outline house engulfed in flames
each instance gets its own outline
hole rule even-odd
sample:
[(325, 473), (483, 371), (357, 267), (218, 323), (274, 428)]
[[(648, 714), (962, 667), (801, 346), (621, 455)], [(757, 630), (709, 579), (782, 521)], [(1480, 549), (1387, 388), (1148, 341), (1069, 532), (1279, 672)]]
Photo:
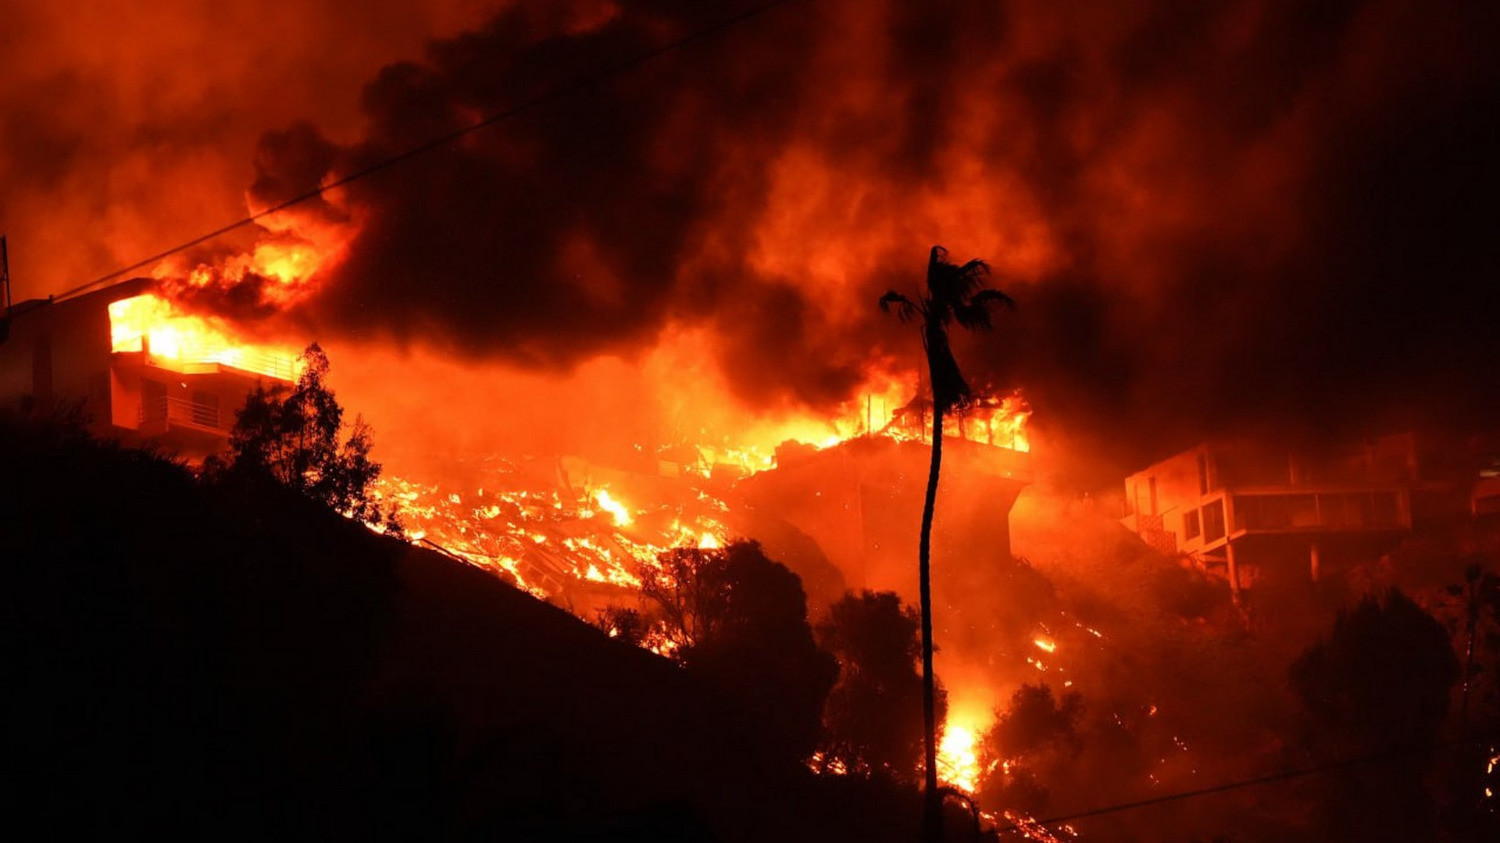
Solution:
[(237, 411), (255, 385), (292, 381), (295, 377), (295, 356), (263, 348), (235, 346), (207, 320), (174, 315), (166, 301), (151, 293), (152, 279), (140, 278), (66, 300), (35, 299), (17, 303), (7, 311), (8, 335), (0, 346), (0, 406), (32, 415), (74, 415), (94, 435), (133, 444), (154, 444), (193, 461), (224, 448)]

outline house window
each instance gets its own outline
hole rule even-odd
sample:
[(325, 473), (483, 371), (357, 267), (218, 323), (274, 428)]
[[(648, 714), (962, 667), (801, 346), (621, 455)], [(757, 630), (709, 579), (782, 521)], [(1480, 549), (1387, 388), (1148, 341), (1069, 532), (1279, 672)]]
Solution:
[(1225, 536), (1225, 522), (1223, 504), (1223, 499), (1212, 501), (1202, 509), (1203, 531), (1205, 541), (1210, 542), (1217, 541)]
[(1188, 512), (1184, 516), (1184, 534), (1186, 539), (1193, 539), (1201, 536), (1201, 521), (1199, 513), (1196, 509)]

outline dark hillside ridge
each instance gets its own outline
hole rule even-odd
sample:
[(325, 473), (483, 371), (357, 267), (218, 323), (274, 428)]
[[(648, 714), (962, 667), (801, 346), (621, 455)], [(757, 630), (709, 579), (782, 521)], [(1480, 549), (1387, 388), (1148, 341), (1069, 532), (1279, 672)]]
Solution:
[(3, 797), (8, 832), (44, 828), (48, 837), (247, 839), (653, 839), (657, 840), (910, 839), (915, 836), (916, 794), (882, 785), (816, 776), (758, 758), (758, 737), (731, 727), (709, 694), (667, 660), (619, 643), (570, 615), (477, 570), (375, 533), (281, 489), (201, 482), (167, 458), (92, 440), (68, 427), (0, 419), (0, 662), (6, 671), (2, 751), (17, 783)]

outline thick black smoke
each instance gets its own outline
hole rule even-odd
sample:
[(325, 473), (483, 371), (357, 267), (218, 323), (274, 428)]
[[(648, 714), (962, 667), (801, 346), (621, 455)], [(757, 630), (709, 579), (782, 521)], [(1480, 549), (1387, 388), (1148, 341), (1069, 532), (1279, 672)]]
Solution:
[[(677, 52), (604, 79), (348, 186), (346, 204), (360, 231), (314, 308), (347, 332), (550, 369), (650, 345), (666, 323), (710, 327), (722, 369), (749, 402), (826, 404), (847, 397), (872, 359), (918, 360), (915, 336), (880, 318), (873, 301), (885, 288), (914, 289), (930, 244), (993, 261), (996, 281), (1022, 304), (991, 336), (959, 347), (976, 379), (1026, 389), (1043, 425), (1089, 441), (1120, 466), (1205, 435), (1254, 428), (1323, 436), (1444, 419), (1479, 425), (1500, 407), (1500, 345), (1491, 340), (1497, 263), (1485, 209), (1497, 189), (1495, 12), (1465, 3), (1117, 4), (1082, 9), (1023, 4), (805, 1), (787, 4)], [(716, 19), (698, 3), (620, 2), (592, 18), (514, 8), (473, 34), (431, 44), (425, 61), (388, 66), (365, 90), (366, 139), (339, 147), (300, 127), (265, 137), (255, 199), (270, 203), (315, 181), (355, 171), (700, 28)]]

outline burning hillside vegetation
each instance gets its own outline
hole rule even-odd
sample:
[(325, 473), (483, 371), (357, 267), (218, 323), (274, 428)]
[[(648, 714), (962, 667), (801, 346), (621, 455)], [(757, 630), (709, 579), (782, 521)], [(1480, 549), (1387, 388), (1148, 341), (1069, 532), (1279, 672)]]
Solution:
[[(831, 418), (808, 412), (754, 429), (740, 438), (725, 434), (655, 446), (638, 445), (529, 456), (474, 451), (405, 465), (389, 459), (375, 493), (383, 505), (394, 505), (409, 540), (489, 572), (594, 624), (614, 608), (648, 609), (642, 578), (660, 576), (662, 555), (679, 547), (713, 549), (752, 539), (799, 576), (815, 620), (847, 592), (888, 591), (913, 602), (916, 589), (914, 565), (923, 486), (929, 466), (931, 404), (910, 396), (919, 384), (879, 375), (863, 401), (851, 402)], [(1081, 677), (1069, 655), (1096, 659), (1104, 642), (1102, 632), (1062, 609), (1042, 576), (1012, 558), (1009, 512), (1032, 478), (1027, 402), (1018, 394), (980, 394), (964, 411), (946, 419), (947, 458), (935, 553), (940, 677), (949, 695), (939, 763), (942, 780), (971, 793), (1018, 775), (1036, 762), (996, 756), (982, 744), (1012, 690), (1026, 682), (1045, 682), (1065, 695)], [(183, 364), (199, 358), (230, 362), (284, 357), (286, 349), (237, 334), (234, 322), (171, 305), (170, 285), (112, 306), (116, 353), (158, 355)], [(666, 635), (647, 634), (642, 644), (668, 656), (673, 646)], [(844, 761), (831, 757), (811, 763), (828, 774), (844, 770)], [(1136, 716), (1124, 711), (1115, 728), (1133, 729)]]
[[(676, 53), (663, 47), (722, 23), (700, 3), (417, 4), (371, 35), (324, 8), (267, 17), (259, 5), (220, 4), (243, 33), (186, 73), (156, 33), (208, 44), (227, 18), (132, 14), (77, 38), (45, 4), (15, 16), (21, 83), (1, 95), (18, 124), (0, 135), (0, 160), (22, 206), (50, 211), (12, 219), (53, 261), (23, 281), (56, 290), (192, 234), (203, 219), (251, 213), (235, 237), (200, 239), (147, 270), (151, 289), (112, 306), (111, 352), (170, 375), (124, 421), (222, 435), (233, 402), (191, 381), (202, 370), (232, 370), (238, 389), (295, 379), (294, 354), (313, 335), (335, 350), (341, 395), (373, 420), (386, 473), (377, 494), (399, 507), (409, 537), (594, 621), (603, 608), (633, 604), (664, 553), (753, 539), (800, 576), (814, 616), (850, 590), (892, 591), (911, 603), (929, 427), (914, 337), (878, 320), (877, 295), (910, 290), (930, 241), (985, 258), (1021, 307), (994, 337), (955, 351), (974, 378), (1003, 384), (951, 419), (933, 556), (939, 674), (950, 696), (941, 762), (945, 781), (1021, 804), (1077, 810), (1244, 774), (1286, 770), (1311, 756), (1292, 736), (1282, 660), (1309, 642), (1285, 635), (1267, 655), (1245, 643), (1262, 634), (1200, 573), (1122, 538), (1110, 499), (1046, 499), (1030, 482), (1029, 399), (1057, 433), (1048, 471), (1096, 494), (1146, 455), (1224, 431), (1278, 437), (1448, 416), (1491, 423), (1500, 366), (1472, 280), (1495, 276), (1482, 222), (1494, 179), (1482, 116), (1494, 113), (1495, 54), (1474, 11), (1373, 0), (1307, 10), (1249, 1), (1183, 11), (1157, 2), (1102, 6), (956, 4), (938, 10), (858, 0), (781, 5)], [(1007, 717), (1030, 710), (1039, 741), (986, 751)], [(1326, 584), (1308, 598), (1307, 625), (1329, 626), (1339, 594)], [(332, 31), (348, 50), (295, 52)], [(1039, 808), (1006, 815), (1040, 837)], [(261, 85), (228, 112), (217, 93)], [(1014, 697), (1040, 680), (1051, 697)]]

